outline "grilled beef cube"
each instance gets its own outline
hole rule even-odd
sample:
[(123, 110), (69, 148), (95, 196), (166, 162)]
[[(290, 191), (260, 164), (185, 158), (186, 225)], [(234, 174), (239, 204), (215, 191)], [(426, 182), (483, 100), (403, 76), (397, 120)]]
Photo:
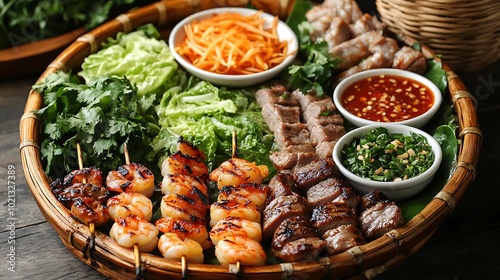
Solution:
[(293, 195), (282, 196), (275, 198), (271, 203), (267, 205), (263, 212), (263, 239), (268, 238), (272, 236), (279, 225), (286, 219), (295, 216), (299, 216), (305, 219), (309, 218), (308, 208), (307, 204), (307, 200), (303, 197), (297, 194), (291, 194)]
[(393, 59), (392, 64), (393, 68), (403, 69), (421, 74), (425, 73), (427, 68), (426, 59), (424, 55), (420, 52), (408, 46), (404, 46), (396, 52)]
[(297, 106), (292, 107), (288, 106), (284, 106), (277, 104), (265, 104), (262, 108), (262, 115), (265, 121), (271, 131), (274, 132), (279, 129), (282, 123), (289, 123), (293, 124), (296, 123), (300, 123), (300, 108)]
[(335, 200), (343, 193), (343, 188), (350, 188), (346, 181), (339, 178), (329, 178), (324, 180), (313, 186), (307, 191), (306, 195), (308, 203), (310, 207), (315, 208), (319, 206)]
[(346, 225), (341, 225), (333, 229), (331, 229), (325, 232), (322, 237), (326, 242), (326, 248), (327, 252), (331, 255), (337, 254), (345, 251), (353, 247), (361, 245), (366, 244), (366, 241), (364, 237), (357, 227), (351, 224)]
[(305, 93), (304, 93), (297, 89), (297, 90), (293, 91), (292, 94), (295, 98), (300, 106), (301, 112), (302, 113), (304, 113), (309, 105), (314, 102), (322, 101), (330, 98), (326, 96), (318, 96), (315, 92)]
[(296, 183), (301, 193), (305, 194), (309, 188), (318, 183), (328, 178), (339, 176), (340, 174), (332, 158), (322, 159), (316, 160), (306, 165), (294, 168), (293, 173), (294, 174)]
[(255, 98), (258, 104), (262, 107), (267, 104), (277, 104), (285, 106), (298, 106), (298, 102), (291, 93), (287, 91), (283, 85), (277, 85), (269, 88), (265, 88), (257, 90), (255, 94)]
[(313, 147), (317, 146), (319, 143), (327, 141), (336, 141), (340, 139), (346, 132), (343, 126), (331, 124), (326, 126), (320, 127), (322, 126), (314, 127), (310, 132), (311, 136), (310, 138), (310, 142)]
[(367, 209), (377, 204), (378, 202), (383, 201), (388, 201), (389, 199), (384, 193), (376, 190), (374, 190), (362, 196), (360, 199), (359, 207), (358, 207), (360, 212), (362, 212)]
[(391, 201), (382, 201), (362, 212), (359, 219), (360, 219), (361, 230), (367, 240), (372, 240), (377, 238), (392, 230), (402, 226), (404, 222), (401, 209), (397, 206), (395, 202)]
[(307, 120), (307, 127), (310, 132), (315, 127), (321, 127), (333, 124), (334, 125), (344, 126), (344, 121), (341, 115), (337, 113), (333, 113), (328, 115), (322, 116), (318, 116), (312, 117)]
[(273, 250), (280, 250), (288, 243), (296, 240), (300, 238), (315, 237), (319, 237), (319, 233), (317, 229), (312, 226), (308, 219), (305, 219), (299, 216), (295, 216), (287, 219), (282, 222), (279, 226), (274, 233), (271, 245)]
[(270, 156), (270, 159), (274, 166), (278, 170), (289, 169), (295, 166), (300, 166), (305, 165), (313, 161), (318, 159), (316, 151), (311, 145), (307, 144), (303, 144), (301, 145), (294, 145), (288, 146), (281, 150), (280, 151), (272, 152)]
[(355, 209), (359, 203), (360, 199), (360, 197), (356, 191), (352, 188), (349, 186), (342, 188), (342, 192), (337, 198), (332, 201), (337, 202), (338, 202), (346, 204), (347, 206)]
[(332, 157), (334, 146), (336, 145), (337, 141), (325, 141), (320, 143), (315, 146), (315, 151), (318, 159), (323, 159)]
[(283, 196), (293, 195), (293, 194), (297, 193), (297, 187), (295, 183), (293, 175), (284, 172), (280, 172), (273, 177), (269, 182), (268, 186), (270, 190), (267, 198), (266, 205), (269, 205), (271, 201), (278, 197)]
[(328, 98), (326, 98), (319, 101), (317, 101), (310, 103), (302, 113), (302, 119), (306, 122), (311, 118), (315, 117), (328, 115), (330, 114), (334, 114), (337, 110), (337, 109), (332, 99)]
[(300, 145), (309, 144), (310, 138), (310, 134), (305, 123), (296, 123), (292, 124), (286, 123), (282, 123), (274, 132), (275, 140), (280, 150), (284, 149), (286, 147), (293, 145)]
[(280, 259), (284, 262), (294, 262), (307, 261), (316, 259), (321, 254), (325, 247), (326, 242), (320, 238), (316, 237), (309, 237), (305, 238), (301, 238), (294, 241), (287, 243), (281, 250), (277, 250), (271, 249), (274, 256)]
[(330, 202), (323, 205), (317, 207), (313, 209), (311, 217), (311, 222), (320, 232), (322, 234), (329, 230), (337, 227), (341, 225), (349, 224), (358, 225), (359, 221), (354, 208), (348, 207), (346, 204), (338, 202)]

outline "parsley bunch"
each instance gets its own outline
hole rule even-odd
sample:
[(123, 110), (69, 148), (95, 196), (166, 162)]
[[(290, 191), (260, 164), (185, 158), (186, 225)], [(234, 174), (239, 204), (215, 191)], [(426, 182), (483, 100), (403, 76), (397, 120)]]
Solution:
[(45, 165), (46, 173), (58, 177), (78, 168), (76, 144), (80, 142), (85, 165), (100, 167), (104, 173), (124, 164), (123, 147), (124, 142), (129, 148), (131, 161), (145, 160), (144, 164), (154, 171), (156, 164), (156, 154), (151, 147), (150, 143), (160, 130), (157, 124), (158, 118), (153, 105), (155, 95), (143, 96), (138, 97), (136, 88), (125, 78), (104, 76), (92, 80), (87, 85), (79, 83), (76, 76), (59, 71), (50, 75), (41, 83), (32, 87), (43, 95), (45, 106), (36, 112), (42, 121), (43, 131), (41, 149), (42, 159)]

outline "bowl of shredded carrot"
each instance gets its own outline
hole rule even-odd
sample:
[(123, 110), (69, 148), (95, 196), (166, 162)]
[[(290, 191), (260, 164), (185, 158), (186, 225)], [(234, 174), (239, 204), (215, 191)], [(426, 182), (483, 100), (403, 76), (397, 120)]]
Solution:
[(169, 38), (169, 47), (177, 62), (189, 72), (202, 79), (218, 85), (232, 87), (244, 87), (257, 85), (273, 78), (286, 68), (295, 59), (298, 49), (297, 37), (289, 26), (277, 17), (258, 10), (246, 8), (228, 7), (224, 8), (216, 8), (202, 11), (187, 17), (181, 21), (173, 28)]

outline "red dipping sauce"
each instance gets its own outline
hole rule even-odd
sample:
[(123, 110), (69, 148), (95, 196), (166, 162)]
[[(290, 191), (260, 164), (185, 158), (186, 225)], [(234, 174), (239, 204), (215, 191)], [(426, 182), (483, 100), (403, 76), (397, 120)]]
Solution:
[(423, 114), (429, 110), (433, 105), (434, 101), (434, 97), (430, 89), (423, 84), (415, 80), (403, 77), (388, 75), (380, 75), (363, 79), (358, 81), (346, 88), (341, 97), (343, 105), (347, 111), (361, 118), (373, 121), (382, 122), (395, 122), (407, 120)]

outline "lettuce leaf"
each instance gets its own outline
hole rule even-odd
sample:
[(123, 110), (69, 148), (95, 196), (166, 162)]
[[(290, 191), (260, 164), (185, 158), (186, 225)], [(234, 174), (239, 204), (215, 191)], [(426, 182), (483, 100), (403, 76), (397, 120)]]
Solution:
[(158, 39), (159, 35), (155, 28), (149, 25), (128, 34), (123, 33), (119, 33), (115, 39), (111, 38), (107, 43), (103, 44), (103, 49), (86, 57), (82, 65), (82, 71), (78, 74), (84, 78), (87, 83), (94, 77), (107, 76), (115, 76), (126, 77), (134, 85), (138, 88), (138, 95), (155, 94), (163, 93), (171, 84), (170, 80), (176, 73), (178, 65), (165, 42)]

